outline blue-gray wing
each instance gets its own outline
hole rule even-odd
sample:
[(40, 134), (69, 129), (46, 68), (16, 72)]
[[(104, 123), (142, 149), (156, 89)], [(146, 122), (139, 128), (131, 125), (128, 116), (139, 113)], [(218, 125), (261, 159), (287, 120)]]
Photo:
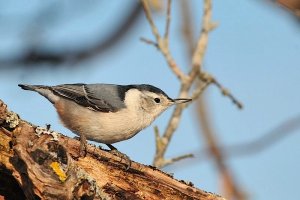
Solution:
[(107, 112), (115, 112), (125, 107), (124, 101), (122, 101), (118, 92), (118, 88), (114, 85), (106, 84), (83, 84), (79, 83), (77, 84), (67, 84), (59, 85), (51, 87), (52, 91), (56, 94), (65, 98), (72, 100), (80, 105), (91, 109), (96, 111)]

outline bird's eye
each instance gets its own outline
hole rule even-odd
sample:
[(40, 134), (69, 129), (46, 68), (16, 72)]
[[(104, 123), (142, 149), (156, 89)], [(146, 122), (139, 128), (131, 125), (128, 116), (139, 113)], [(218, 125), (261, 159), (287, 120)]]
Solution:
[(156, 103), (160, 103), (160, 99), (159, 98), (155, 98), (154, 100)]

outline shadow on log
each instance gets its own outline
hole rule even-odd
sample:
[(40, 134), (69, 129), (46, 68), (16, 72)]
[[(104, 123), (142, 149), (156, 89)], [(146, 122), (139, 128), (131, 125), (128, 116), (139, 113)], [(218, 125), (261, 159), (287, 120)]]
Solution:
[(144, 165), (134, 162), (129, 170), (125, 171), (125, 163), (119, 158), (106, 151), (92, 145), (88, 145), (87, 156), (83, 158), (79, 156), (79, 141), (62, 135), (52, 131), (35, 126), (19, 118), (18, 115), (8, 110), (6, 105), (0, 99), (0, 199), (107, 199), (128, 199), (132, 200), (139, 199), (190, 199), (219, 200), (224, 198), (217, 195), (200, 190), (185, 182), (176, 180), (171, 176), (153, 167)]

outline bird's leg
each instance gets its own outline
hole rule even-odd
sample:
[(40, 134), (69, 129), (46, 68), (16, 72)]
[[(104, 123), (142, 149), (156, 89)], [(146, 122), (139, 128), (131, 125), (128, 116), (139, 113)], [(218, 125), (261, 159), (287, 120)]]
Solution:
[(49, 131), (51, 127), (51, 124), (46, 124), (46, 130)]
[(110, 149), (111, 151), (114, 150), (118, 151), (116, 147), (115, 147), (111, 144), (106, 144)]
[(123, 159), (126, 163), (127, 164), (126, 171), (129, 169), (130, 169), (132, 161), (131, 160), (126, 154), (122, 153), (121, 152), (117, 150), (117, 148), (110, 144), (106, 144), (110, 149), (110, 151), (112, 154), (121, 158), (121, 160)]
[(84, 134), (80, 134), (80, 153), (79, 153), (81, 157), (85, 157), (87, 153), (87, 142), (86, 138)]

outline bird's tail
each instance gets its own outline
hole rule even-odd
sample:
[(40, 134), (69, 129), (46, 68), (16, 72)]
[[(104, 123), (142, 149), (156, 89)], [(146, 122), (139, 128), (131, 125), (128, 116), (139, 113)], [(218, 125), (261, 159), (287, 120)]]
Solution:
[(59, 99), (59, 97), (53, 93), (52, 88), (48, 86), (40, 85), (32, 85), (22, 84), (18, 84), (18, 86), (25, 90), (28, 90), (37, 92), (48, 99), (51, 103), (54, 103), (58, 101)]
[(32, 85), (22, 84), (18, 84), (18, 86), (25, 90), (28, 90), (35, 91), (39, 89), (48, 89), (48, 86), (38, 85)]

